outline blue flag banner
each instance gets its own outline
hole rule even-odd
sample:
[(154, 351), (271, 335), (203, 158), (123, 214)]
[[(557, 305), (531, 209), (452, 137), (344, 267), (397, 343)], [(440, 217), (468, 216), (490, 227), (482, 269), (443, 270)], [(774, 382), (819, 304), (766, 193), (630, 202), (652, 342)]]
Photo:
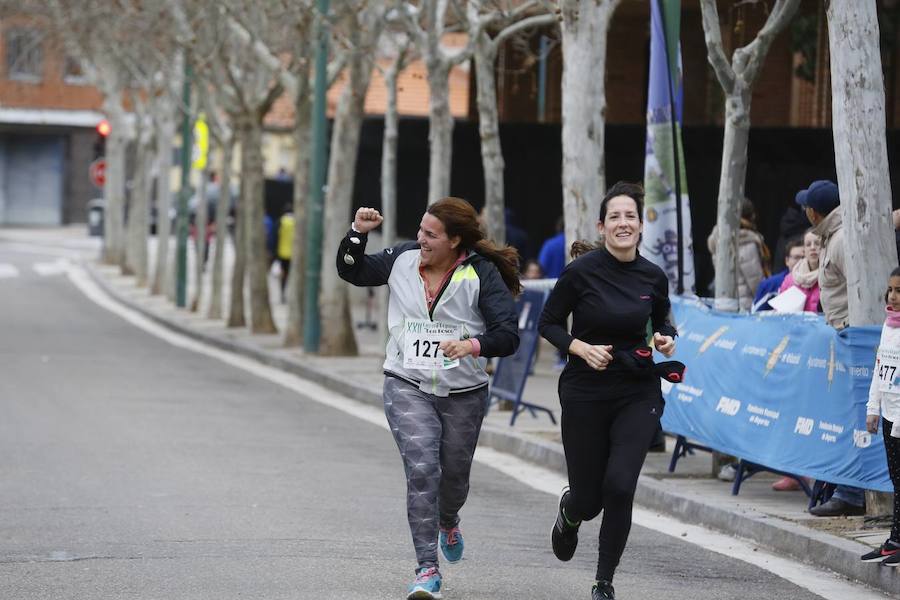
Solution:
[(777, 470), (830, 482), (881, 491), (892, 491), (881, 433), (874, 435), (865, 432), (865, 409), (881, 328), (862, 327), (836, 332), (818, 315), (763, 313), (752, 315), (715, 312), (698, 301), (672, 297), (672, 308), (679, 332), (675, 358), (688, 366), (684, 383), (663, 386), (666, 405), (662, 421), (665, 431), (684, 436), (714, 449)]
[(651, 16), (650, 66), (648, 85), (646, 152), (644, 176), (645, 199), (644, 212), (644, 229), (641, 245), (641, 254), (656, 264), (666, 273), (673, 293), (693, 293), (695, 285), (690, 208), (681, 133), (683, 94), (679, 37), (680, 25), (680, 0), (650, 0)]

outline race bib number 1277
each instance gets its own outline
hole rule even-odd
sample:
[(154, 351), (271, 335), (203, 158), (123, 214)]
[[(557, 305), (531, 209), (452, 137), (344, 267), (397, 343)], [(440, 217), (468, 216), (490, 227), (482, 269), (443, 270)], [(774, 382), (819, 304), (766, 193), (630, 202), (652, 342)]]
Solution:
[(443, 341), (459, 340), (461, 336), (461, 326), (457, 324), (451, 324), (431, 321), (426, 319), (407, 319), (405, 325), (403, 352), (404, 360), (403, 366), (407, 369), (431, 370), (436, 369), (441, 370), (455, 368), (460, 364), (458, 359), (452, 360), (444, 356), (438, 345)]

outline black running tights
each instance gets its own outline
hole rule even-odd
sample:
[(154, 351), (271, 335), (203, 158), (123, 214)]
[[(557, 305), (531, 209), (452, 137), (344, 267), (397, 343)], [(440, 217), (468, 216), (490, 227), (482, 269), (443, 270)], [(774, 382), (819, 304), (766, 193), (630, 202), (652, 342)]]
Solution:
[(623, 552), (631, 528), (633, 499), (638, 477), (661, 416), (663, 403), (659, 393), (646, 397), (568, 402), (562, 389), (563, 402), (562, 415), (562, 437), (566, 458), (571, 495), (565, 509), (566, 516), (573, 521), (589, 521), (604, 511), (599, 535), (597, 579), (611, 580)]
[(881, 423), (888, 465), (889, 475), (894, 487), (894, 501), (892, 526), (890, 539), (896, 542), (900, 542), (900, 438), (895, 438), (891, 436), (891, 431), (893, 426), (893, 422), (883, 419)]

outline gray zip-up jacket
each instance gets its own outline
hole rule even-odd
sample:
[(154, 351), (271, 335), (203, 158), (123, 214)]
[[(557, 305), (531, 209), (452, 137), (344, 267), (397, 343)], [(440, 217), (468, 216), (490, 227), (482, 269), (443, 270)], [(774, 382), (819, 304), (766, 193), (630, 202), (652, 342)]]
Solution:
[[(356, 286), (389, 286), (388, 322), (389, 332), (384, 369), (386, 375), (397, 377), (418, 386), (424, 392), (439, 396), (470, 391), (487, 385), (489, 377), (485, 371), (486, 358), (512, 355), (519, 344), (517, 312), (513, 298), (493, 262), (476, 253), (470, 253), (438, 292), (430, 312), (427, 306), (424, 284), (419, 271), (420, 255), (418, 242), (407, 242), (374, 254), (364, 254), (368, 236), (350, 230), (341, 243), (336, 258), (338, 273), (342, 279)], [(407, 319), (422, 319), (461, 325), (463, 339), (474, 338), (481, 344), (479, 357), (465, 356), (457, 367), (449, 369), (405, 369), (403, 358), (404, 337)]]

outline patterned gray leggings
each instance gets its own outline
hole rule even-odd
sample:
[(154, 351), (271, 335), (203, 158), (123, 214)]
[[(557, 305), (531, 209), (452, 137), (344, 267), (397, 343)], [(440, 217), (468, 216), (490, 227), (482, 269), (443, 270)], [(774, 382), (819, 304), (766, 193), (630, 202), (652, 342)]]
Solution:
[(458, 513), (467, 498), (471, 465), (488, 399), (488, 386), (475, 391), (443, 397), (431, 395), (402, 380), (388, 376), (384, 382), (383, 393), (385, 413), (402, 458), (407, 480), (407, 514), (419, 567), (438, 566), (437, 539), (440, 525), (448, 529), (459, 523)]

